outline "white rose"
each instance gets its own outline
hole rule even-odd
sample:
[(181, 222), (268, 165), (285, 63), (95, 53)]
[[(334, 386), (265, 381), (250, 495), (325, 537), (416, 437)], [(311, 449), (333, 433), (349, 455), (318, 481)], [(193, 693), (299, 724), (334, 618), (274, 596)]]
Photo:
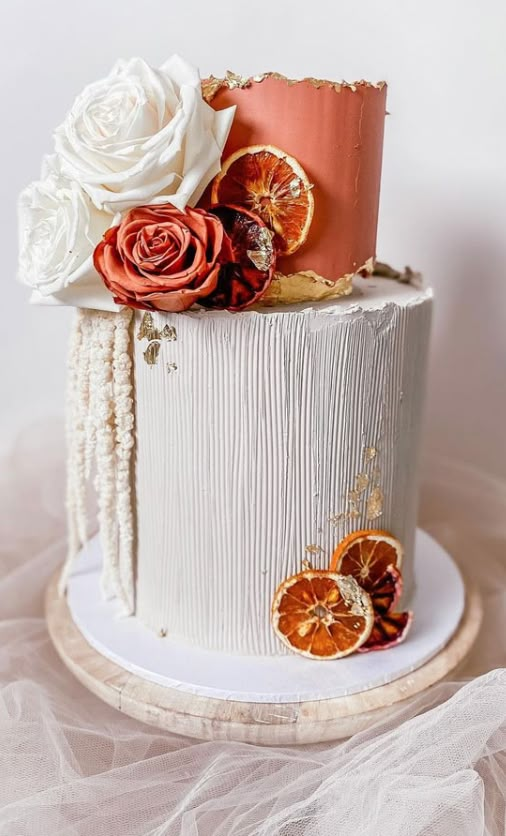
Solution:
[(31, 184), (21, 193), (18, 204), (19, 216), (19, 279), (33, 289), (31, 301), (42, 304), (62, 304), (106, 310), (119, 310), (93, 265), (93, 251), (107, 229), (113, 221), (111, 215), (96, 208), (89, 197), (77, 184), (61, 176), (54, 158), (48, 158), (45, 162), (41, 180)]
[(107, 78), (91, 84), (79, 95), (65, 121), (56, 131), (55, 143), (64, 173), (83, 187), (98, 208), (114, 213), (144, 204), (169, 202), (181, 210), (187, 205), (194, 206), (210, 181), (219, 170), (222, 151), (230, 129), (235, 107), (216, 112), (202, 98), (199, 72), (177, 56), (173, 56), (157, 71), (138, 58), (118, 62)]

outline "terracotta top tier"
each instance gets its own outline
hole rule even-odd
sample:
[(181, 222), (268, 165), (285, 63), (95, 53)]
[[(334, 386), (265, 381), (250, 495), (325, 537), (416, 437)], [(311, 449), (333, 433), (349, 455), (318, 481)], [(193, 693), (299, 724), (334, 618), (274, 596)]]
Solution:
[(279, 257), (277, 264), (277, 276), (261, 303), (295, 302), (336, 296), (350, 292), (352, 276), (360, 271), (372, 271), (372, 262), (375, 256), (386, 96), (386, 83), (373, 84), (362, 81), (351, 84), (309, 79), (294, 81), (273, 73), (246, 79), (229, 73), (225, 79), (210, 78), (203, 83), (204, 95), (216, 111), (236, 104), (237, 109), (222, 159), (225, 168), (230, 155), (247, 146), (274, 146), (297, 161), (307, 175), (314, 203), (313, 215), (305, 241), (295, 252)]

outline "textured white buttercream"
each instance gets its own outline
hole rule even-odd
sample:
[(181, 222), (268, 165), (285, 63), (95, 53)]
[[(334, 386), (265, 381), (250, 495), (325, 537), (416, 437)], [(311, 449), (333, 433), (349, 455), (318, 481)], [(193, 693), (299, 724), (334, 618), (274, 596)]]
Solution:
[[(145, 363), (146, 340), (135, 340), (137, 570), (136, 615), (151, 628), (205, 647), (247, 654), (284, 653), (270, 625), (270, 606), (277, 584), (299, 570), (307, 557), (316, 566), (327, 566), (337, 542), (349, 531), (361, 528), (387, 528), (403, 542), (406, 551), (404, 570), (407, 597), (412, 589), (412, 557), (417, 505), (418, 451), (432, 294), (390, 281), (358, 280), (353, 296), (333, 303), (234, 313), (153, 314), (155, 328), (173, 327), (178, 339), (161, 342), (156, 364)], [(143, 313), (135, 313), (135, 330), (137, 334)]]

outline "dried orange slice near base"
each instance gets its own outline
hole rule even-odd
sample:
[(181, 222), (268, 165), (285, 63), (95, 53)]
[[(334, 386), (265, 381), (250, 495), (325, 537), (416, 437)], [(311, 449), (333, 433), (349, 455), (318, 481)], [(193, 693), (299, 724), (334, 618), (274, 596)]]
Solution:
[(313, 659), (330, 660), (350, 655), (366, 642), (374, 626), (374, 611), (370, 597), (353, 578), (321, 570), (306, 569), (284, 581), (275, 593), (272, 608), (272, 622), (274, 630), (281, 641), (293, 651)]
[(274, 234), (274, 244), (278, 256), (293, 254), (306, 240), (313, 217), (314, 203), (311, 184), (306, 173), (298, 161), (280, 149), (270, 145), (254, 145), (238, 149), (225, 160), (220, 172), (213, 180), (211, 198), (213, 204), (230, 204), (243, 207), (259, 216)]
[(351, 575), (367, 590), (382, 576), (389, 567), (393, 567), (400, 571), (403, 557), (403, 549), (401, 544), (393, 535), (386, 531), (369, 529), (353, 532), (342, 540), (333, 554), (330, 569), (335, 572), (347, 575)]

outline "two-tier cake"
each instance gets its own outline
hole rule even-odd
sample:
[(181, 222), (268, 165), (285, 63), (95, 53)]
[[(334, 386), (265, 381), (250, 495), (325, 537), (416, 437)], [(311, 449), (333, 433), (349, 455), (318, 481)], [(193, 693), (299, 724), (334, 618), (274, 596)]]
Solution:
[[(295, 82), (273, 72), (247, 79), (234, 74), (203, 80), (187, 63), (175, 57), (156, 71), (139, 59), (118, 63), (107, 78), (86, 87), (55, 134), (55, 154), (45, 160), (42, 179), (25, 189), (20, 200), (21, 247), (20, 277), (33, 288), (33, 302), (76, 306), (69, 365), (68, 440), (69, 556), (59, 583), (61, 596), (68, 590), (74, 617), (90, 643), (132, 671), (140, 672), (135, 648), (145, 647), (143, 669), (148, 680), (166, 682), (189, 694), (212, 693), (210, 682), (191, 680), (192, 653), (203, 670), (272, 670), (272, 660), (302, 685), (315, 675), (342, 678), (352, 653), (356, 659), (355, 691), (392, 679), (395, 656), (419, 614), (413, 611), (419, 448), (432, 299), (409, 274), (387, 278), (374, 274), (386, 84), (337, 83), (310, 78)], [(94, 482), (98, 506), (101, 597), (114, 603), (116, 615), (100, 640), (93, 627), (105, 615), (97, 587), (79, 598), (78, 584), (90, 557), (85, 499), (89, 480)], [(222, 698), (245, 699), (224, 677)], [(113, 645), (128, 624), (124, 655)], [(427, 659), (413, 641), (413, 668)], [(251, 702), (260, 691), (251, 681), (245, 688)], [(95, 607), (93, 616), (82, 614), (83, 599)]]

